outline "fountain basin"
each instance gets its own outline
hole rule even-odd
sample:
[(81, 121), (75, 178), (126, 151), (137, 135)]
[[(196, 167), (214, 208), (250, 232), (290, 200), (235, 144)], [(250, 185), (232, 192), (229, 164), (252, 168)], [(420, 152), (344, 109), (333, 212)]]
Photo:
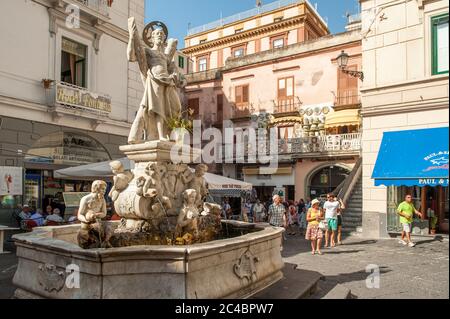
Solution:
[(118, 248), (82, 250), (77, 244), (78, 225), (36, 228), (33, 232), (13, 236), (17, 247), (18, 267), (12, 282), (18, 287), (15, 293), (15, 298), (86, 299), (196, 299), (247, 298), (276, 282), (282, 278), (283, 263), (280, 250), (282, 243), (282, 229), (269, 226), (249, 224), (232, 221), (224, 221), (224, 226), (247, 233), (241, 236), (188, 246), (137, 246)]

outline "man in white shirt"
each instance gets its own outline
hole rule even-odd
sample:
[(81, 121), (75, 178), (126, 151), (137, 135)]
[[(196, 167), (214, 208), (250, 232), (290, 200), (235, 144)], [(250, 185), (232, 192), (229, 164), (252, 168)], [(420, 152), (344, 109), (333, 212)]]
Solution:
[(60, 210), (57, 208), (56, 207), (53, 211), (53, 214), (46, 217), (46, 219), (45, 223), (48, 224), (49, 221), (55, 223), (63, 223), (64, 221), (62, 217), (60, 215)]
[(334, 194), (330, 193), (327, 197), (328, 201), (324, 203), (323, 209), (325, 213), (325, 217), (328, 227), (325, 234), (325, 247), (328, 248), (330, 240), (329, 239), (331, 234), (331, 247), (335, 247), (335, 234), (338, 228), (338, 214), (340, 211), (340, 204), (335, 198)]
[(231, 211), (231, 207), (229, 203), (228, 204), (228, 200), (225, 199), (224, 202), (222, 209), (222, 213), (224, 218), (227, 219), (230, 217)]

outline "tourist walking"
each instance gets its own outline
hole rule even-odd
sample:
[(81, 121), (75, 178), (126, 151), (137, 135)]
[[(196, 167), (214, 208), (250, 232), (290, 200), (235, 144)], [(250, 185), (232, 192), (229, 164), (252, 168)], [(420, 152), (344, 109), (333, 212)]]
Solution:
[(298, 223), (301, 236), (306, 234), (307, 225), (306, 214), (307, 214), (306, 205), (303, 199), (301, 199), (297, 206), (298, 208)]
[(295, 228), (294, 229), (295, 225), (296, 224), (298, 223), (298, 216), (297, 207), (292, 201), (288, 209), (288, 235), (296, 235)]
[(253, 206), (253, 215), (255, 216), (256, 220), (256, 222), (265, 222), (266, 220), (266, 210), (264, 206), (260, 201), (258, 198)]
[(312, 207), (308, 210), (307, 215), (307, 220), (308, 224), (305, 238), (311, 241), (312, 255), (316, 255), (316, 251), (320, 255), (322, 255), (321, 248), (321, 243), (323, 236), (323, 232), (321, 228), (320, 230), (319, 224), (323, 219), (323, 215), (320, 209), (320, 200), (314, 199), (311, 203)]
[[(405, 198), (405, 201), (401, 203), (398, 207), (397, 211), (400, 218), (400, 222), (403, 228), (401, 240), (398, 242), (404, 245), (408, 245), (410, 247), (415, 247), (416, 244), (412, 242), (411, 237), (412, 225), (414, 214), (415, 214), (422, 218), (422, 213), (416, 210), (412, 202), (412, 196), (408, 193)], [(406, 241), (404, 240), (406, 236)]]
[[(281, 197), (278, 195), (274, 195), (273, 198), (273, 203), (274, 204), (270, 205), (268, 215), (269, 213), (269, 224), (276, 227), (282, 227), (286, 228), (287, 226), (286, 213), (286, 209), (282, 202)], [(286, 240), (284, 233), (283, 234), (283, 238)]]
[(323, 209), (325, 213), (325, 218), (327, 226), (327, 229), (325, 233), (325, 248), (330, 247), (330, 242), (332, 247), (336, 246), (335, 240), (335, 236), (338, 228), (338, 213), (340, 209), (340, 204), (335, 198), (334, 194), (331, 193), (327, 195), (327, 201), (323, 204)]

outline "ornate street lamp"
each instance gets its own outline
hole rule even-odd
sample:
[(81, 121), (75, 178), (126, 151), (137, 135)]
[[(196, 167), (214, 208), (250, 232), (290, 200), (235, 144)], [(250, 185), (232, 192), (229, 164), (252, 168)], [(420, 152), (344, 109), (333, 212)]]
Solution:
[(362, 81), (364, 81), (364, 73), (360, 71), (358, 71), (350, 70), (346, 69), (348, 64), (349, 56), (343, 49), (341, 53), (337, 58), (337, 61), (339, 69), (346, 74), (348, 74), (351, 76), (359, 78)]

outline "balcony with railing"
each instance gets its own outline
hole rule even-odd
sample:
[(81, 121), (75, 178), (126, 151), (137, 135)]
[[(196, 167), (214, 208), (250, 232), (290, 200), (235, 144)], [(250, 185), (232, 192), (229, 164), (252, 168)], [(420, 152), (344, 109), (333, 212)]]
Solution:
[(358, 91), (359, 90), (355, 89), (353, 90), (349, 90), (339, 91), (336, 96), (335, 101), (335, 107), (336, 109), (343, 108), (347, 106), (351, 106), (358, 107), (361, 103), (361, 96)]
[(281, 138), (279, 141), (279, 155), (296, 154), (305, 154), (309, 153), (313, 154), (322, 153), (346, 153), (359, 152), (361, 149), (361, 145), (362, 133), (349, 133), (351, 134), (332, 135), (328, 135), (313, 137), (294, 138), (286, 140)]
[(245, 118), (250, 117), (253, 111), (253, 108), (251, 104), (249, 103), (237, 103), (232, 107), (233, 113), (232, 119), (233, 118), (235, 119), (240, 118)]
[(249, 10), (227, 17), (218, 20), (196, 27), (190, 28), (188, 31), (188, 36), (216, 29), (235, 22), (246, 19), (263, 14), (268, 12), (286, 7), (297, 4), (307, 3), (312, 11), (318, 16), (320, 21), (325, 25), (327, 24), (320, 16), (316, 9), (311, 4), (308, 0), (280, 0), (278, 1), (272, 2), (253, 9)]
[(297, 113), (302, 104), (294, 99), (294, 98), (290, 99), (279, 99), (278, 101), (274, 102), (274, 115), (286, 114), (293, 113)]

